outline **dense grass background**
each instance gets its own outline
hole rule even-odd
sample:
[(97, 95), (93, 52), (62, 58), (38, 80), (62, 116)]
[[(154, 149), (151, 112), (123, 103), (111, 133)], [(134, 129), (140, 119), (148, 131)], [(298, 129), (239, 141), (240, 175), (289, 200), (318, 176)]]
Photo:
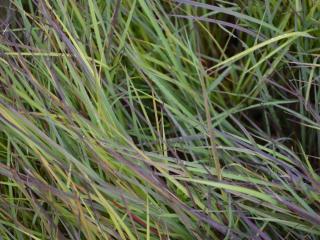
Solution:
[(239, 0), (235, 1), (177, 0), (2, 0), (0, 9), (0, 239), (265, 239), (319, 239), (320, 233), (320, 95), (319, 54), (320, 0)]

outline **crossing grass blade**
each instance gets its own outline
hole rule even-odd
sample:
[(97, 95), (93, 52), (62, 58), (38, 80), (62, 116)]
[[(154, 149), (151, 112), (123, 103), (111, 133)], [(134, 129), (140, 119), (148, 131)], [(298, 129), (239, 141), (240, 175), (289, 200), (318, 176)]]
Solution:
[(183, 0), (107, 0), (71, 1), (57, 0), (9, 0), (0, 2), (0, 239), (128, 239), (132, 240), (175, 239), (318, 239), (320, 235), (320, 164), (320, 107), (318, 50), (320, 1), (273, 0), (263, 1)]

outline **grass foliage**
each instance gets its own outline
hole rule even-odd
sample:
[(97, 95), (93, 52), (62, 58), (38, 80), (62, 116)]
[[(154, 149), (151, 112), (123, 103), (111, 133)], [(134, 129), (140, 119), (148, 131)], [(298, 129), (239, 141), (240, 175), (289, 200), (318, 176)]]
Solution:
[(319, 48), (320, 0), (314, 0), (117, 0), (1, 0), (0, 17), (0, 239), (182, 239), (320, 239), (320, 127)]

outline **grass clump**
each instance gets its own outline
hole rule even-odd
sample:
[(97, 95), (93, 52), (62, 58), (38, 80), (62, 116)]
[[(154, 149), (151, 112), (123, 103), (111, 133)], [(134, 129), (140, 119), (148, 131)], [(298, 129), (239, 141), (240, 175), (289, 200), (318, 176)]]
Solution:
[(0, 239), (265, 239), (318, 239), (320, 235), (320, 186), (319, 47), (319, 1), (281, 0), (256, 1), (160, 0), (66, 0), (7, 0), (1, 5), (0, 68)]

